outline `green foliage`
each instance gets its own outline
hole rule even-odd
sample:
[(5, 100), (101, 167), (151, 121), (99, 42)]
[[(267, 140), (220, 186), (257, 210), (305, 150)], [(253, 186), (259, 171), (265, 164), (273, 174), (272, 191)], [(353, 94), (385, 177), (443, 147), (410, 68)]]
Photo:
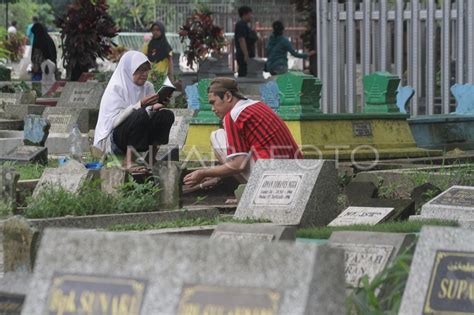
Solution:
[(415, 220), (413, 221), (399, 221), (383, 223), (375, 225), (353, 225), (329, 227), (315, 227), (299, 229), (297, 232), (297, 237), (301, 238), (318, 239), (328, 239), (333, 231), (365, 231), (376, 232), (399, 233), (418, 233), (424, 225), (447, 226), (459, 226), (456, 222), (452, 221), (436, 220)]
[[(436, 169), (428, 170), (421, 170), (408, 174), (409, 179), (413, 183), (415, 187), (423, 184), (429, 182), (433, 184), (439, 188), (444, 191), (453, 185), (461, 185), (474, 186), (474, 164), (454, 164), (449, 166), (445, 166), (443, 165)], [(436, 176), (441, 175), (443, 176)]]
[(132, 182), (126, 184), (119, 188), (117, 195), (111, 195), (99, 189), (100, 181), (86, 181), (83, 185), (78, 193), (72, 193), (60, 187), (55, 186), (51, 186), (46, 189), (35, 198), (30, 197), (27, 201), (28, 206), (25, 210), (24, 215), (29, 218), (40, 218), (57, 217), (69, 215), (79, 216), (88, 215), (120, 213), (148, 212), (157, 210), (158, 198), (158, 193), (159, 189), (150, 181), (143, 184)]
[(155, 92), (156, 91), (158, 91), (162, 86), (167, 76), (167, 74), (159, 71), (155, 68), (157, 67), (152, 66), (152, 68), (149, 73), (148, 80), (149, 81), (153, 84)]
[(153, 1), (143, 0), (125, 1), (127, 0), (109, 0), (110, 8), (109, 12), (116, 22), (122, 31), (137, 31), (139, 32), (148, 31), (151, 23), (155, 18), (154, 15), (155, 9)]
[(404, 289), (408, 278), (412, 256), (411, 252), (412, 248), (408, 248), (405, 252), (395, 258), (394, 262), (387, 268), (385, 268), (382, 272), (375, 276), (373, 280), (369, 282), (368, 276), (366, 275), (360, 279), (360, 287), (354, 289), (347, 299), (347, 304), (348, 314), (367, 315), (394, 315), (398, 314)]
[[(18, 0), (13, 3), (9, 3), (9, 7), (8, 22), (17, 21), (17, 30), (24, 33), (28, 25), (32, 23), (32, 17), (37, 16), (41, 22), (47, 27), (53, 26), (54, 17), (54, 13), (50, 4), (46, 3), (38, 3), (34, 1), (24, 0)], [(4, 11), (5, 13), (5, 5), (3, 0), (1, 5), (0, 3), (0, 10), (3, 14), (0, 14), (0, 25), (4, 26), (6, 25), (5, 16)]]
[(12, 203), (3, 201), (0, 200), (0, 218), (5, 218), (10, 216), (14, 213), (12, 211), (13, 207)]

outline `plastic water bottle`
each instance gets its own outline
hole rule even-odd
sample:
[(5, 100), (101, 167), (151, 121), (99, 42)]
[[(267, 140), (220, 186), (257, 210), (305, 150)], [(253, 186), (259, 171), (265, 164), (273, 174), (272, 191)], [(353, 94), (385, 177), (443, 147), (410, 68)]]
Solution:
[(69, 139), (70, 145), (70, 158), (76, 160), (80, 162), (82, 162), (82, 145), (81, 147), (82, 142), (81, 133), (77, 124), (75, 125), (74, 125), (71, 131)]

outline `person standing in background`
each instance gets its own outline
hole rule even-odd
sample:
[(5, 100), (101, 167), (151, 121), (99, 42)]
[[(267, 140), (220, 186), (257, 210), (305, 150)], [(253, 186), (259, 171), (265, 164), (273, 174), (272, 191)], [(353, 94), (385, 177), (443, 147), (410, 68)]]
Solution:
[(172, 49), (166, 37), (166, 32), (164, 24), (156, 20), (152, 25), (150, 30), (152, 34), (152, 39), (143, 47), (143, 52), (148, 58), (155, 70), (161, 73), (166, 74), (173, 82), (173, 68)]
[(247, 6), (243, 6), (238, 9), (240, 20), (235, 24), (234, 38), (236, 50), (236, 59), (238, 66), (238, 76), (243, 77), (247, 76), (247, 64), (250, 58), (255, 58), (255, 44), (258, 39), (256, 32), (252, 30), (249, 26), (253, 16), (251, 8)]
[(10, 26), (9, 27), (7, 32), (9, 33), (7, 34), (16, 34), (17, 32), (17, 27), (16, 29), (17, 23), (16, 21), (12, 21)]
[(315, 54), (315, 51), (310, 51), (308, 54), (304, 53), (299, 53), (295, 51), (291, 43), (287, 37), (283, 36), (284, 28), (283, 23), (279, 21), (275, 21), (272, 26), (273, 28), (273, 32), (269, 39), (266, 50), (267, 54), (267, 61), (265, 67), (265, 71), (269, 72), (273, 75), (283, 74), (288, 72), (288, 60), (287, 56), (288, 52), (295, 57), (305, 59)]
[(27, 36), (29, 40), (29, 44), (30, 46), (33, 45), (34, 37), (34, 35), (31, 30), (34, 25), (35, 24), (39, 22), (39, 21), (38, 17), (34, 16), (32, 18), (32, 23), (27, 26), (26, 31), (26, 36)]
[(54, 42), (48, 33), (46, 29), (40, 22), (34, 24), (31, 31), (34, 35), (34, 39), (33, 43), (31, 60), (32, 62), (32, 81), (40, 81), (42, 77), (41, 65), (44, 61), (48, 59), (52, 61), (56, 66), (57, 62), (57, 53), (56, 48)]

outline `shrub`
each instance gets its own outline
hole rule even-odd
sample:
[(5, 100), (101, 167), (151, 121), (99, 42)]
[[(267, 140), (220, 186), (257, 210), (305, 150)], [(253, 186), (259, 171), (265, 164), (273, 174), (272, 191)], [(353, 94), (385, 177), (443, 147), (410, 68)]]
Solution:
[(186, 52), (188, 66), (193, 67), (193, 63), (198, 63), (204, 60), (211, 52), (220, 53), (222, 49), (226, 44), (223, 30), (218, 26), (214, 25), (211, 11), (205, 5), (200, 5), (191, 16), (187, 18), (186, 22), (180, 29), (179, 35), (182, 43), (186, 40), (189, 40)]

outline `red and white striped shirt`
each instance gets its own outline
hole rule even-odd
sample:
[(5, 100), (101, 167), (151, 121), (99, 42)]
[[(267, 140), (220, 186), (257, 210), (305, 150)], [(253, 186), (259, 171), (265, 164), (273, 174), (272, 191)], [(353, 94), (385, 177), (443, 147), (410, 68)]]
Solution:
[(240, 100), (234, 107), (224, 118), (223, 124), (227, 137), (227, 153), (229, 158), (239, 155), (252, 155), (253, 160), (264, 159), (302, 159), (303, 155), (299, 149), (297, 144), (288, 128), (282, 119), (268, 106), (262, 102), (251, 100)]

